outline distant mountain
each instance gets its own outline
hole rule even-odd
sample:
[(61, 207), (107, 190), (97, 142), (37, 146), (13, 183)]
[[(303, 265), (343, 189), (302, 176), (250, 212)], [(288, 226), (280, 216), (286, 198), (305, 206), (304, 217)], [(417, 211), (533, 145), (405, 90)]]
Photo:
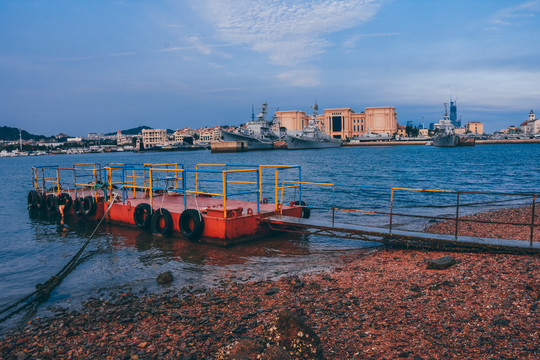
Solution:
[[(0, 140), (12, 141), (20, 139), (19, 138), (19, 130), (20, 129), (12, 127), (4, 126), (0, 128)], [(24, 130), (21, 131), (22, 139), (24, 140), (28, 140), (32, 139), (37, 140), (44, 139), (48, 138), (48, 137), (41, 135), (37, 135), (31, 134)]]
[[(140, 126), (138, 127), (125, 130), (121, 130), (121, 133), (124, 135), (136, 135), (140, 134), (142, 130), (147, 129), (152, 129), (151, 127), (145, 126)], [(113, 132), (105, 134), (105, 135), (110, 136), (110, 135), (114, 135), (118, 132), (114, 131), (116, 132)]]

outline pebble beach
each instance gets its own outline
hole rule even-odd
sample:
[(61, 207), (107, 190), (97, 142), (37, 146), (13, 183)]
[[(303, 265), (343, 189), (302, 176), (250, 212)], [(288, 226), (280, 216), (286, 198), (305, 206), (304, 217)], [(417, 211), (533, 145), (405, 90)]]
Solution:
[[(214, 288), (193, 287), (175, 288), (173, 281), (166, 292), (159, 294), (114, 293), (107, 297), (91, 298), (80, 310), (56, 309), (54, 317), (31, 319), (21, 328), (4, 333), (0, 341), (0, 358), (5, 359), (395, 359), (539, 359), (540, 319), (538, 309), (540, 298), (540, 257), (533, 255), (378, 248), (337, 254), (330, 261), (331, 271), (252, 282), (226, 277)], [(447, 269), (430, 269), (429, 261), (449, 256), (453, 261)], [(508, 217), (516, 210), (510, 209), (502, 213), (482, 215)], [(484, 224), (470, 223), (479, 230), (485, 228)]]

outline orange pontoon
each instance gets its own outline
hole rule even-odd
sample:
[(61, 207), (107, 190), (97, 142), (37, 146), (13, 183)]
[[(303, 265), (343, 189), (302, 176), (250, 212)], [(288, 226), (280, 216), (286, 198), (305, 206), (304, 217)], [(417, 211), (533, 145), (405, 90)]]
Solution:
[[(261, 219), (274, 215), (298, 217), (310, 212), (302, 211), (300, 184), (286, 187), (297, 194), (299, 201), (291, 201), (289, 205), (281, 205), (283, 201), (278, 201), (280, 181), (293, 178), (300, 181), (301, 171), (298, 165), (250, 165), (200, 164), (194, 169), (186, 169), (180, 164), (108, 164), (103, 169), (98, 163), (75, 164), (72, 168), (62, 168), (55, 166), (33, 167), (33, 190), (28, 193), (28, 206), (50, 211), (57, 211), (69, 218), (83, 217), (98, 220), (106, 214), (105, 220), (114, 223), (136, 226), (142, 230), (169, 236), (181, 235), (189, 240), (208, 242), (225, 246), (262, 237), (272, 231)], [(266, 176), (273, 173), (273, 181), (265, 181)]]

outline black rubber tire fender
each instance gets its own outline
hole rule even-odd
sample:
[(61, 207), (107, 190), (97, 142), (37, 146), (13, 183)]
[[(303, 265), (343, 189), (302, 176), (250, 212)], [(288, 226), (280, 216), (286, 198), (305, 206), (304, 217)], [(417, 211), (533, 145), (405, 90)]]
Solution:
[(82, 203), (82, 207), (84, 216), (91, 216), (95, 214), (96, 213), (97, 205), (95, 200), (94, 197), (89, 195), (84, 197)]
[(41, 210), (46, 210), (46, 195), (42, 193), (38, 193), (37, 196), (37, 208)]
[(31, 190), (28, 194), (27, 198), (27, 202), (28, 208), (36, 208), (37, 206), (38, 194), (35, 190)]
[(296, 201), (295, 200), (294, 205), (298, 206), (298, 205), (302, 206), (302, 213), (301, 217), (305, 219), (309, 219), (310, 217), (310, 209), (304, 201)]
[(156, 233), (160, 234), (164, 236), (168, 236), (172, 233), (173, 229), (173, 221), (172, 217), (170, 213), (166, 208), (160, 208), (153, 212), (151, 220), (151, 229), (152, 233)]
[(55, 208), (59, 213), (59, 207), (60, 205), (64, 205), (64, 212), (66, 212), (69, 210), (73, 203), (71, 196), (67, 193), (62, 193), (56, 197), (55, 198)]
[(204, 230), (204, 219), (199, 211), (192, 209), (186, 209), (181, 213), (179, 220), (179, 228), (181, 232), (184, 237), (191, 241), (198, 241), (202, 235)]
[(141, 229), (148, 230), (150, 227), (152, 219), (153, 210), (150, 204), (146, 203), (139, 203), (135, 208), (133, 216), (135, 224)]
[(83, 206), (83, 200), (81, 197), (77, 197), (73, 202), (73, 211), (75, 215), (80, 216), (80, 217), (84, 215)]
[(45, 207), (47, 211), (55, 211), (55, 206), (56, 198), (54, 194), (49, 194), (47, 195), (46, 196), (45, 203)]

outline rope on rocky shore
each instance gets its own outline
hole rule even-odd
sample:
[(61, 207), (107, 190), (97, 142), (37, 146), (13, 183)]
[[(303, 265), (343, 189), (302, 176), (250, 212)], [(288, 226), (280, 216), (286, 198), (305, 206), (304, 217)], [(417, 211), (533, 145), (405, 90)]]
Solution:
[(92, 233), (79, 250), (59, 272), (51, 277), (43, 284), (40, 283), (36, 284), (36, 290), (30, 294), (22, 298), (0, 311), (0, 315), (6, 313), (13, 309), (15, 309), (0, 319), (0, 323), (1, 323), (33, 305), (36, 306), (43, 302), (47, 301), (50, 297), (51, 292), (61, 283), (64, 278), (76, 268), (78, 264), (77, 262), (85, 249), (94, 236), (103, 221), (109, 212), (116, 199), (119, 194), (115, 194), (107, 209)]

